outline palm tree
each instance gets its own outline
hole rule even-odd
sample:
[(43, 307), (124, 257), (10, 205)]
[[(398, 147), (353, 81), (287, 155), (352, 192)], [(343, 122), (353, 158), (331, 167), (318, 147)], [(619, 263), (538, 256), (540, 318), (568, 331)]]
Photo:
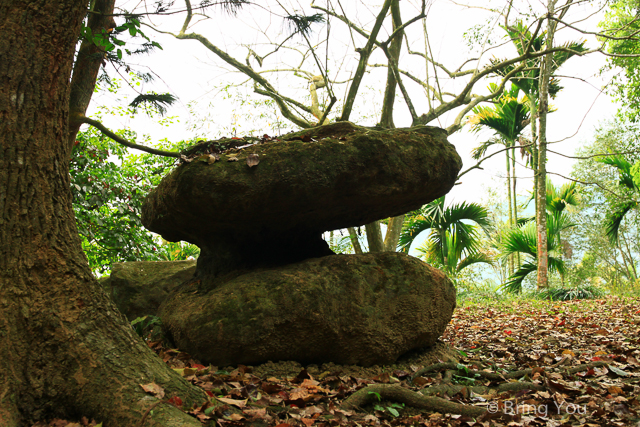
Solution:
[[(636, 194), (640, 193), (640, 189), (636, 180), (634, 182), (634, 175), (632, 172), (633, 165), (620, 155), (612, 155), (596, 159), (596, 161), (615, 167), (618, 171), (619, 175), (619, 186), (628, 190)], [(617, 244), (619, 237), (619, 229), (624, 218), (628, 212), (634, 208), (638, 207), (638, 201), (634, 200), (627, 200), (615, 206), (612, 212), (607, 215), (605, 222), (605, 233), (612, 243)]]
[[(454, 277), (463, 269), (475, 263), (493, 263), (492, 259), (487, 255), (479, 251), (479, 228), (487, 233), (490, 226), (488, 212), (485, 207), (475, 203), (460, 203), (444, 208), (445, 198), (444, 196), (424, 206), (419, 210), (408, 214), (400, 236), (399, 247), (402, 252), (408, 253), (411, 246), (417, 236), (424, 231), (429, 231), (429, 235), (424, 245), (419, 249), (426, 261), (444, 269), (450, 276)], [(472, 222), (478, 225), (469, 224)]]
[[(539, 239), (545, 239), (544, 222), (546, 216), (542, 206), (543, 201), (538, 199), (537, 193), (545, 192), (546, 174), (545, 168), (546, 158), (546, 128), (541, 130), (539, 139), (535, 121), (540, 117), (541, 127), (546, 121), (547, 107), (542, 111), (538, 111), (540, 95), (542, 96), (541, 105), (548, 106), (548, 97), (554, 98), (561, 88), (553, 75), (566, 61), (577, 53), (585, 51), (585, 41), (565, 43), (562, 47), (567, 49), (543, 57), (526, 59), (524, 63), (528, 67), (511, 79), (512, 83), (519, 87), (527, 96), (530, 103), (531, 116), (531, 130), (533, 146), (531, 151), (534, 174), (534, 191), (536, 195), (536, 218), (539, 225)], [(518, 21), (515, 25), (504, 28), (510, 37), (519, 54), (539, 51), (551, 47), (553, 39), (553, 30), (549, 36), (545, 30), (535, 37), (522, 22)], [(541, 248), (541, 266), (545, 271), (539, 272), (539, 287), (547, 287), (547, 277), (544, 259), (547, 258), (543, 248), (547, 246), (543, 244)], [(504, 76), (520, 64), (514, 64), (513, 66), (502, 69), (499, 73)], [(544, 81), (548, 82), (543, 91), (538, 83)], [(544, 60), (545, 79), (541, 79), (541, 73)]]
[[(509, 278), (507, 282), (503, 284), (502, 288), (513, 293), (521, 292), (523, 281), (528, 274), (537, 271), (537, 229), (534, 221), (529, 221), (519, 226), (507, 230), (503, 233), (500, 245), (500, 249), (503, 257), (507, 257), (517, 253), (523, 254), (527, 259)], [(560, 232), (575, 225), (569, 222), (568, 217), (566, 213), (547, 215), (547, 246), (549, 270), (564, 275), (565, 271), (565, 264), (561, 257), (562, 246), (560, 238)]]
[[(473, 109), (474, 115), (470, 117), (468, 121), (472, 126), (473, 132), (478, 132), (485, 127), (494, 131), (497, 137), (483, 143), (472, 151), (472, 157), (477, 160), (484, 156), (487, 150), (498, 143), (506, 148), (513, 147), (529, 123), (529, 104), (526, 98), (518, 99), (520, 88), (512, 83), (509, 90), (504, 93), (498, 100), (495, 107), (480, 106)], [(515, 154), (514, 150), (506, 150), (507, 189), (509, 220), (509, 226), (513, 227), (518, 223), (517, 213), (516, 172)], [(509, 260), (509, 274), (514, 272), (514, 261), (512, 256)], [(497, 85), (491, 84), (488, 88), (493, 92), (497, 91)]]
[[(549, 253), (554, 255), (549, 257), (549, 270), (558, 272), (563, 280), (564, 276), (563, 243), (561, 237), (562, 231), (575, 225), (569, 222), (566, 210), (568, 206), (577, 206), (579, 202), (575, 181), (557, 188), (547, 177), (546, 190), (547, 237), (547, 248)], [(518, 270), (511, 275), (503, 287), (510, 292), (520, 292), (523, 280), (530, 273), (537, 270), (537, 235), (535, 231), (535, 222), (533, 217), (523, 218), (518, 227), (508, 230), (503, 234), (501, 244), (501, 251), (504, 257), (519, 253), (529, 258)], [(533, 192), (528, 201), (534, 200)]]

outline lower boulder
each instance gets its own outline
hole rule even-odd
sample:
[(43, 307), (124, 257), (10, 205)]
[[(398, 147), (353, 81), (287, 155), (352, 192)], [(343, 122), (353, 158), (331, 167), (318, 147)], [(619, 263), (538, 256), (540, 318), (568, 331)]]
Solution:
[(177, 346), (204, 362), (220, 366), (240, 364), (258, 364), (269, 361), (294, 360), (303, 363), (328, 363), (368, 365), (392, 363), (400, 356), (410, 350), (433, 345), (449, 323), (455, 306), (455, 287), (442, 272), (417, 259), (404, 254), (388, 252), (362, 255), (334, 255), (311, 259), (277, 268), (257, 270), (229, 278), (227, 282), (199, 277), (176, 288), (161, 307), (159, 314), (166, 329)]

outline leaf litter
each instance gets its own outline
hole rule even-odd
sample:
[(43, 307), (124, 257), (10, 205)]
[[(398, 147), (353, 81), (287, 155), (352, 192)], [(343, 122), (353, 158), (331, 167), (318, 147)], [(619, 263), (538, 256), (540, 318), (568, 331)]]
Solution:
[[(330, 364), (301, 366), (295, 362), (271, 362), (255, 367), (239, 365), (234, 367), (205, 366), (179, 350), (164, 348), (161, 342), (148, 342), (149, 346), (172, 368), (186, 379), (206, 392), (211, 400), (198, 407), (182, 409), (207, 425), (226, 427), (259, 426), (295, 427), (372, 426), (640, 426), (640, 299), (609, 297), (605, 300), (589, 300), (558, 302), (538, 301), (499, 302), (468, 305), (457, 309), (441, 340), (456, 349), (457, 360), (426, 361), (419, 351), (391, 366), (358, 367)], [(423, 410), (419, 405), (434, 403), (447, 408), (470, 410), (467, 414)], [(141, 386), (157, 397), (161, 392), (153, 383)], [(57, 424), (37, 424), (33, 426), (76, 426), (56, 420)]]

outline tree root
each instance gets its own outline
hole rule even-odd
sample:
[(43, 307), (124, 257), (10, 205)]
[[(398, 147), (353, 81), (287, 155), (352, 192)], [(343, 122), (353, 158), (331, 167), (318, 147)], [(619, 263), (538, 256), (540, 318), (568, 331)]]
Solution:
[(484, 408), (456, 403), (441, 398), (425, 396), (421, 394), (397, 385), (389, 384), (374, 384), (359, 390), (353, 394), (342, 403), (341, 407), (348, 410), (357, 408), (376, 402), (379, 394), (381, 400), (388, 400), (403, 403), (408, 406), (435, 412), (457, 414), (473, 417), (477, 417), (487, 413)]
[[(501, 381), (520, 378), (534, 373), (535, 368), (526, 369), (512, 372), (498, 373), (469, 369), (459, 369), (460, 365), (453, 363), (438, 363), (420, 369), (412, 376), (410, 383), (419, 376), (428, 373), (446, 369), (443, 379), (447, 383), (428, 387), (419, 391), (414, 391), (395, 384), (373, 384), (359, 390), (346, 399), (342, 404), (342, 408), (347, 410), (359, 408), (376, 402), (380, 400), (387, 400), (405, 404), (407, 406), (434, 412), (456, 414), (472, 417), (478, 417), (487, 413), (486, 409), (476, 406), (457, 403), (439, 397), (433, 396), (439, 394), (451, 396), (460, 393), (466, 397), (470, 392), (480, 395), (495, 395), (501, 393), (528, 390), (541, 391), (547, 389), (542, 385), (530, 382), (522, 382), (518, 381), (506, 382), (494, 387), (484, 386), (469, 386), (448, 384), (455, 373), (461, 373), (470, 378), (475, 376), (494, 381)], [(606, 362), (599, 361), (563, 369), (566, 373), (573, 374), (599, 366), (607, 366)], [(569, 360), (564, 357), (561, 361), (548, 368), (557, 370)]]
[(532, 390), (541, 391), (545, 389), (545, 387), (531, 382), (507, 382), (496, 387), (480, 386), (471, 386), (447, 384), (436, 385), (420, 390), (421, 393), (428, 396), (440, 394), (445, 394), (449, 396), (452, 396), (458, 393), (466, 394), (469, 391), (479, 395), (491, 395), (511, 391)]

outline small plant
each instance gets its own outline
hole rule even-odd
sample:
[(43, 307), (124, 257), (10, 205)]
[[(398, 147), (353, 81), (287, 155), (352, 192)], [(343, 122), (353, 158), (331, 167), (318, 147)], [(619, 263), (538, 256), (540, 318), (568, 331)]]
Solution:
[(593, 299), (604, 296), (605, 293), (599, 288), (591, 285), (587, 286), (580, 286), (572, 288), (549, 288), (536, 293), (536, 296), (541, 299), (556, 301), (563, 301), (585, 299)]
[[(405, 404), (393, 403), (388, 406), (384, 406), (379, 404), (374, 405), (374, 410), (383, 412), (387, 412), (396, 418), (400, 416), (398, 409), (403, 409)], [(369, 392), (369, 394), (375, 395), (379, 402), (382, 400), (380, 394), (376, 392)]]
[(147, 338), (148, 337), (152, 339), (157, 338), (162, 335), (161, 329), (162, 327), (162, 322), (160, 318), (156, 316), (150, 315), (139, 317), (131, 321), (131, 325), (136, 333), (143, 338)]

